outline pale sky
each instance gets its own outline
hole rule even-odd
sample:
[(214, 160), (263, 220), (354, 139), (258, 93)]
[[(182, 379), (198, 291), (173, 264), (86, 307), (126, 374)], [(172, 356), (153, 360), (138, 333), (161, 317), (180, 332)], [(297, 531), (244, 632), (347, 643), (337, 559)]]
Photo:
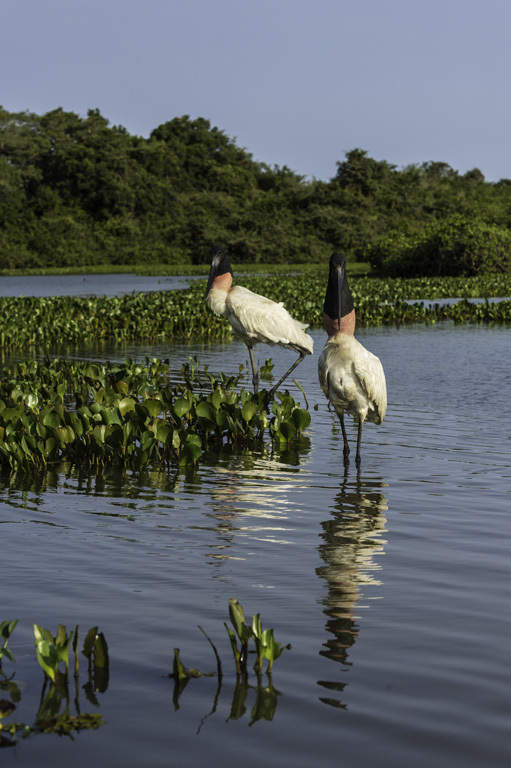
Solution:
[(256, 161), (287, 167), (302, 175), (327, 180), (336, 174), (336, 165), (350, 149), (362, 148), (372, 157), (401, 167), (431, 161), (445, 162), (461, 174), (478, 166), (489, 182), (511, 177), (511, 0), (0, 0), (0, 104), (9, 111), (26, 110), (40, 114), (59, 107), (85, 116), (89, 108), (97, 108), (112, 125), (123, 125), (130, 133), (147, 137), (153, 129), (177, 116), (204, 117), (253, 155)]

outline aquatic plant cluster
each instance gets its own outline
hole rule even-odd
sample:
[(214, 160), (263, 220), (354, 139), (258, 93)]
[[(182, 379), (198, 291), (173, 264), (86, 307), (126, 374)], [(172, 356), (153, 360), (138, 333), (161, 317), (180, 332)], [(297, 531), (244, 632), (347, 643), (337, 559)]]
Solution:
[[(79, 704), (79, 626), (68, 633), (64, 625), (59, 624), (56, 634), (41, 626), (33, 624), (34, 642), (37, 660), (44, 674), (44, 680), (39, 707), (32, 725), (17, 721), (2, 722), (14, 713), (21, 698), (23, 688), (14, 679), (14, 674), (7, 677), (2, 666), (2, 656), (15, 664), (15, 657), (6, 645), (19, 621), (18, 620), (0, 622), (0, 639), (4, 640), (0, 652), (0, 691), (10, 694), (10, 699), (0, 698), (0, 747), (15, 746), (18, 736), (25, 738), (32, 734), (49, 733), (71, 736), (82, 729), (95, 729), (103, 725), (101, 714), (82, 713)], [(87, 682), (83, 686), (88, 702), (98, 707), (96, 692), (103, 692), (108, 688), (109, 672), (109, 661), (108, 646), (104, 636), (95, 625), (86, 633), (81, 653), (88, 661)], [(70, 715), (69, 676), (69, 653), (72, 648), (75, 658), (73, 672), (75, 687), (74, 702), (77, 714)], [(62, 703), (66, 706), (61, 713)]]
[(149, 465), (195, 464), (204, 450), (217, 449), (224, 444), (251, 446), (267, 437), (274, 443), (287, 443), (310, 424), (310, 413), (299, 406), (291, 396), (282, 393), (269, 405), (266, 389), (256, 395), (238, 387), (240, 376), (228, 377), (220, 373), (216, 378), (206, 370), (202, 371), (196, 359), (181, 368), (182, 382), (170, 384), (168, 362), (154, 358), (139, 364), (127, 358), (123, 364), (81, 362), (63, 359), (19, 363), (0, 371), (0, 465), (26, 471), (45, 468), (61, 461), (100, 467), (108, 465), (137, 468)]
[[(15, 746), (19, 737), (26, 738), (32, 734), (51, 733), (70, 736), (83, 729), (95, 729), (104, 724), (101, 714), (82, 713), (79, 704), (78, 680), (79, 676), (79, 626), (68, 633), (64, 625), (59, 624), (55, 635), (49, 630), (36, 624), (32, 624), (37, 661), (44, 674), (44, 681), (38, 710), (32, 725), (10, 719), (21, 699), (22, 686), (15, 681), (13, 673), (8, 678), (2, 667), (3, 657), (15, 664), (14, 653), (6, 646), (19, 620), (0, 622), (0, 691), (10, 695), (10, 699), (0, 698), (0, 747)], [(271, 674), (274, 663), (290, 645), (284, 646), (274, 639), (273, 628), (263, 629), (259, 613), (252, 616), (252, 626), (247, 625), (242, 607), (235, 597), (229, 600), (229, 614), (233, 630), (225, 623), (234, 657), (236, 679), (230, 719), (239, 719), (246, 712), (245, 701), (251, 687), (256, 693), (256, 700), (252, 712), (252, 722), (261, 719), (272, 720), (279, 693), (273, 686)], [(96, 694), (106, 692), (109, 682), (109, 649), (104, 635), (95, 625), (86, 633), (81, 653), (88, 661), (88, 681), (83, 687), (88, 701), (95, 706), (99, 706)], [(216, 674), (185, 667), (180, 657), (179, 649), (175, 648), (171, 676), (174, 680), (173, 700), (175, 708), (179, 709), (179, 699), (189, 681), (196, 678), (217, 676), (218, 681), (214, 709), (221, 689), (224, 672), (217, 648), (203, 629), (199, 626), (214, 651), (217, 664)], [(71, 649), (74, 653), (75, 715), (71, 715), (69, 698), (70, 666), (69, 656)], [(249, 643), (252, 639), (255, 645), (255, 659), (254, 670), (257, 676), (257, 687), (249, 685), (248, 665)], [(263, 659), (268, 661), (266, 669), (268, 684), (262, 685)]]
[[(259, 719), (272, 720), (276, 708), (279, 691), (274, 688), (272, 680), (272, 671), (274, 663), (290, 645), (284, 646), (274, 639), (273, 628), (263, 629), (259, 613), (253, 616), (251, 625), (246, 623), (243, 608), (236, 598), (230, 598), (229, 603), (229, 612), (232, 628), (225, 624), (233, 654), (236, 674), (235, 686), (229, 719), (240, 719), (246, 711), (245, 701), (250, 688), (256, 692), (256, 700), (251, 713), (251, 724)], [(186, 667), (181, 660), (179, 648), (174, 648), (173, 672), (169, 676), (174, 679), (174, 687), (173, 700), (175, 709), (179, 709), (179, 698), (190, 680), (203, 677), (213, 677), (216, 673), (206, 673)], [(200, 625), (199, 627), (214, 651), (217, 664), (217, 674), (218, 686), (212, 712), (215, 711), (222, 683), (223, 673), (222, 663), (215, 645)], [(257, 676), (257, 687), (249, 685), (248, 662), (250, 651), (249, 644), (252, 639), (255, 646), (255, 657), (254, 670)], [(262, 684), (263, 662), (265, 658), (268, 663), (266, 668), (267, 684)]]
[[(205, 284), (198, 280), (190, 289), (125, 295), (120, 297), (68, 297), (36, 298), (0, 297), (0, 349), (47, 348), (58, 340), (63, 343), (84, 343), (101, 340), (116, 341), (163, 341), (173, 339), (223, 339), (231, 337), (231, 329), (226, 320), (212, 316), (203, 300)], [(492, 275), (471, 278), (451, 278), (383, 279), (364, 277), (350, 277), (350, 285), (357, 311), (357, 324), (362, 325), (387, 325), (452, 319), (456, 322), (511, 322), (511, 301), (489, 304), (470, 304), (425, 308), (420, 302), (440, 298), (511, 297), (511, 275)], [(325, 279), (324, 270), (315, 268), (295, 275), (244, 276), (243, 285), (276, 301), (282, 301), (293, 316), (313, 327), (321, 325)]]

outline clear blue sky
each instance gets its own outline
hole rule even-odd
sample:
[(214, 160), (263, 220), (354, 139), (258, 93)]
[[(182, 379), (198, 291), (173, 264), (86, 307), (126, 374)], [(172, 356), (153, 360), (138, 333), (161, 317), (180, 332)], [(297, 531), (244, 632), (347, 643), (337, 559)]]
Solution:
[(445, 161), (461, 174), (477, 166), (489, 181), (511, 177), (511, 0), (0, 0), (0, 104), (9, 111), (27, 110), (40, 114), (58, 107), (85, 116), (88, 108), (97, 108), (114, 125), (122, 125), (132, 134), (147, 136), (155, 126), (185, 114), (207, 118), (259, 161), (289, 168), (305, 176), (330, 179), (347, 150), (364, 148), (371, 157), (401, 166), (429, 161)]

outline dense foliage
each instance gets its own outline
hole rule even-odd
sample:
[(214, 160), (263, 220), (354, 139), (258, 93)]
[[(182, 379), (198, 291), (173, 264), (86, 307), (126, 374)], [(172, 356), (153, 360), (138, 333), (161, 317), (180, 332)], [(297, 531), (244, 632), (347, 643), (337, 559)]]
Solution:
[(504, 271), (510, 267), (511, 180), (488, 183), (477, 168), (461, 176), (444, 163), (430, 162), (400, 170), (385, 161), (376, 161), (359, 149), (348, 151), (330, 181), (307, 180), (285, 167), (268, 167), (203, 118), (178, 117), (156, 128), (147, 139), (129, 134), (124, 128), (111, 125), (96, 109), (84, 117), (58, 109), (41, 116), (27, 112), (14, 114), (0, 108), (0, 255), (2, 268), (70, 267), (88, 265), (194, 264), (204, 262), (212, 242), (223, 242), (234, 263), (325, 262), (333, 250), (343, 250), (351, 259), (366, 259), (385, 274), (467, 274)]
[(170, 384), (168, 362), (153, 358), (140, 365), (127, 358), (123, 365), (104, 363), (91, 364), (61, 359), (20, 363), (0, 371), (0, 468), (28, 470), (46, 467), (63, 461), (88, 466), (114, 466), (138, 468), (148, 465), (194, 464), (204, 451), (218, 451), (223, 444), (250, 446), (268, 436), (272, 443), (288, 443), (310, 424), (310, 413), (299, 406), (285, 391), (269, 404), (267, 390), (254, 394), (238, 387), (239, 377), (214, 377), (206, 371), (199, 372), (199, 364), (183, 366), (181, 383)]
[[(228, 321), (214, 315), (204, 301), (205, 281), (197, 280), (190, 289), (124, 295), (119, 297), (80, 297), (66, 296), (46, 298), (0, 297), (0, 348), (26, 350), (31, 347), (52, 351), (58, 343), (74, 345), (110, 341), (121, 342), (134, 341), (171, 343), (176, 339), (225, 339), (233, 336)], [(350, 277), (350, 285), (356, 307), (358, 325), (400, 324), (414, 322), (433, 322), (440, 319), (454, 319), (458, 322), (477, 321), (507, 322), (511, 321), (511, 301), (489, 304), (459, 303), (453, 306), (423, 307), (422, 301), (446, 298), (511, 297), (511, 274), (467, 278), (461, 277), (442, 278), (384, 279), (365, 277)], [(311, 269), (298, 275), (267, 275), (263, 277), (243, 276), (243, 285), (274, 300), (282, 301), (294, 317), (313, 326), (321, 326), (325, 286), (325, 270)]]

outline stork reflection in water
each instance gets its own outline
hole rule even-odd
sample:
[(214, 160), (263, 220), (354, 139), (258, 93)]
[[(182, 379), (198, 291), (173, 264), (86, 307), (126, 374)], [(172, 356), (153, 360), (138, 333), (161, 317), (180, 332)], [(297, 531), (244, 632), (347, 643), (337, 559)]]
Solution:
[(349, 461), (349, 447), (343, 415), (347, 413), (358, 419), (358, 429), (356, 463), (360, 467), (360, 451), (363, 423), (368, 421), (379, 425), (384, 421), (387, 405), (387, 396), (385, 374), (380, 360), (355, 339), (355, 311), (346, 273), (346, 263), (345, 256), (339, 253), (333, 253), (330, 260), (328, 281), (323, 310), (323, 323), (329, 337), (325, 344), (318, 362), (318, 371), (321, 388), (333, 407), (340, 420), (344, 445), (343, 453), (345, 466)]
[(308, 326), (294, 319), (287, 311), (284, 306), (241, 286), (233, 286), (233, 272), (222, 245), (214, 245), (211, 250), (211, 267), (205, 297), (207, 302), (215, 314), (226, 318), (231, 325), (234, 335), (241, 339), (248, 348), (252, 370), (254, 393), (258, 392), (259, 372), (253, 355), (253, 346), (257, 343), (265, 343), (293, 350), (298, 353), (299, 357), (271, 390), (269, 394), (271, 400), (278, 388), (304, 358), (313, 352), (313, 339), (304, 332)]

